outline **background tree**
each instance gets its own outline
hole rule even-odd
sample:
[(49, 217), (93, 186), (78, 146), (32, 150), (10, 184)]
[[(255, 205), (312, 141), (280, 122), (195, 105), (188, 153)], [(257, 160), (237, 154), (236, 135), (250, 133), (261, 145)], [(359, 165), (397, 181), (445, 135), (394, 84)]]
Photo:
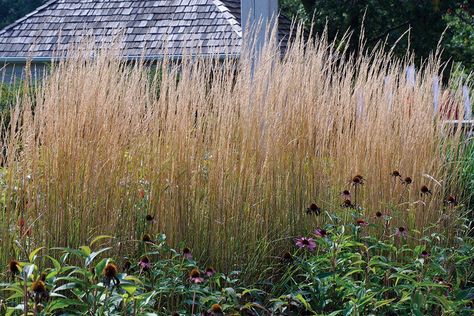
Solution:
[(32, 11), (37, 7), (41, 5), (47, 1), (43, 0), (0, 0), (0, 28), (2, 28), (13, 22), (17, 19)]
[(445, 51), (443, 59), (462, 63), (468, 71), (474, 70), (473, 62), (474, 40), (474, 5), (473, 1), (457, 0), (422, 0), (416, 1), (406, 0), (281, 0), (282, 8), (291, 15), (302, 15), (308, 23), (314, 21), (316, 30), (322, 30), (327, 23), (329, 39), (333, 39), (348, 30), (353, 32), (349, 45), (349, 51), (357, 53), (359, 49), (359, 38), (363, 30), (368, 49), (377, 44), (377, 42), (386, 40), (389, 48), (402, 37), (395, 50), (396, 54), (403, 56), (408, 48), (414, 52), (418, 62), (427, 57), (436, 47), (444, 31), (448, 28), (444, 38), (443, 47)]

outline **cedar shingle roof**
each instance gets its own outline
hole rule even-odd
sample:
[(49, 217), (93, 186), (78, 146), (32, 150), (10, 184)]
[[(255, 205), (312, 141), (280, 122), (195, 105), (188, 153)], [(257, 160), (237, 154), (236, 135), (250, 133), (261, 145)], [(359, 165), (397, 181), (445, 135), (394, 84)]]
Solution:
[[(87, 35), (91, 35), (99, 42), (109, 42), (118, 36), (122, 36), (123, 50), (127, 57), (141, 56), (145, 50), (147, 57), (160, 56), (166, 52), (171, 55), (180, 56), (183, 52), (209, 54), (236, 54), (240, 52), (242, 38), (240, 0), (54, 0), (48, 2), (33, 12), (0, 31), (0, 58), (19, 57), (52, 57), (55, 51), (60, 51)], [(290, 33), (290, 21), (282, 16), (279, 22), (279, 34), (285, 46), (285, 36)]]

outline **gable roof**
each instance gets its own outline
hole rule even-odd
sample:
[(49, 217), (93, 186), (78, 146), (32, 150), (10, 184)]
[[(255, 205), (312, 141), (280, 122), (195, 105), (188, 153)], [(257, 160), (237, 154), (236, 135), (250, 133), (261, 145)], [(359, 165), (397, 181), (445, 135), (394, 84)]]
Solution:
[[(55, 51), (61, 51), (84, 36), (93, 36), (97, 42), (110, 42), (120, 35), (124, 55), (129, 58), (138, 58), (145, 52), (145, 58), (156, 58), (165, 54), (173, 56), (181, 56), (185, 51), (192, 54), (229, 54), (238, 55), (241, 49), (242, 37), (240, 0), (52, 0), (0, 31), (0, 61), (13, 60), (21, 61), (29, 58), (47, 60), (53, 57)], [(290, 20), (280, 16), (279, 27), (280, 40), (286, 45), (285, 39), (290, 32)]]

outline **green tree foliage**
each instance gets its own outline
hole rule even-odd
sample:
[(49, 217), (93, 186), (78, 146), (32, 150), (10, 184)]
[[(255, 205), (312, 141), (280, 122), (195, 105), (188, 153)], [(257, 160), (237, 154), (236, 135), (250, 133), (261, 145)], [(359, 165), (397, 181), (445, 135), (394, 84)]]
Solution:
[(466, 2), (456, 8), (448, 10), (446, 15), (444, 16), (444, 20), (447, 24), (449, 28), (448, 33), (449, 40), (446, 43), (446, 48), (449, 52), (455, 61), (461, 61), (464, 67), (469, 70), (474, 70), (474, 5), (470, 7)]
[(444, 58), (463, 63), (469, 70), (473, 71), (474, 31), (474, 2), (464, 0), (422, 0), (418, 1), (404, 0), (282, 0), (282, 7), (287, 13), (294, 14), (305, 12), (307, 22), (314, 21), (316, 30), (323, 30), (327, 23), (329, 39), (333, 39), (348, 30), (352, 31), (353, 35), (349, 44), (350, 52), (356, 52), (360, 49), (359, 44), (359, 38), (362, 32), (369, 48), (386, 39), (389, 48), (398, 41), (395, 53), (403, 55), (409, 47), (420, 60), (427, 57), (437, 46), (444, 31), (448, 28), (444, 38), (443, 47), (445, 51)]
[(45, 2), (45, 0), (0, 0), (0, 29), (20, 18)]

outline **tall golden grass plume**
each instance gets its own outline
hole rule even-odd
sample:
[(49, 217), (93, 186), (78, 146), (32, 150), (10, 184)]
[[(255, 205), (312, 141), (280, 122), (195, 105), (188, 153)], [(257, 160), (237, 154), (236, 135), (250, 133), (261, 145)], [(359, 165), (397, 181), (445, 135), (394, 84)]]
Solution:
[[(186, 242), (195, 254), (209, 254), (218, 269), (240, 261), (258, 247), (258, 241), (272, 238), (277, 231), (293, 234), (308, 228), (306, 207), (315, 200), (327, 212), (348, 212), (340, 207), (342, 190), (349, 187), (353, 174), (363, 174), (364, 186), (359, 187), (357, 202), (373, 214), (396, 190), (398, 195), (407, 190), (414, 198), (419, 195), (419, 187), (394, 184), (393, 170), (412, 177), (418, 184), (425, 173), (439, 180), (455, 175), (457, 169), (445, 166), (445, 153), (459, 142), (459, 133), (447, 140), (443, 139), (437, 115), (433, 115), (432, 77), (440, 74), (439, 62), (434, 60), (418, 70), (415, 84), (408, 83), (404, 69), (410, 64), (382, 53), (363, 54), (354, 59), (345, 58), (334, 45), (323, 38), (306, 45), (296, 41), (281, 59), (274, 47), (267, 47), (256, 65), (244, 53), (239, 61), (233, 59), (191, 58), (176, 63), (166, 59), (156, 67), (146, 67), (139, 62), (126, 65), (106, 51), (97, 52), (95, 60), (77, 56), (54, 66), (50, 75), (43, 80), (36, 91), (34, 110), (26, 99), (14, 111), (10, 133), (4, 144), (7, 153), (4, 163), (11, 172), (7, 178), (8, 185), (22, 187), (17, 192), (8, 191), (7, 217), (18, 213), (18, 200), (26, 198), (41, 230), (35, 232), (45, 243), (79, 245), (92, 234), (113, 234), (120, 240), (132, 240), (141, 235), (136, 208), (142, 181), (148, 184), (145, 214), (154, 214), (158, 220), (151, 229), (165, 233), (172, 243)], [(430, 213), (416, 220), (435, 220), (444, 198), (433, 194), (425, 211)], [(434, 183), (425, 182), (437, 192), (443, 191)], [(31, 181), (18, 181), (26, 174), (31, 175)], [(394, 227), (405, 222), (405, 218), (399, 217)], [(429, 223), (417, 222), (417, 227), (427, 227)]]

